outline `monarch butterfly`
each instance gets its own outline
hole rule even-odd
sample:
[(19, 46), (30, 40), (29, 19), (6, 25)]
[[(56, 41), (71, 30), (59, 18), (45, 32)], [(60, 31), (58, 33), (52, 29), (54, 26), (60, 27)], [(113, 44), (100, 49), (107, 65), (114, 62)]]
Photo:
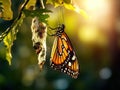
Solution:
[(58, 70), (65, 73), (69, 75), (73, 78), (77, 78), (79, 74), (79, 64), (76, 56), (74, 50), (73, 52), (73, 48), (69, 38), (65, 32), (64, 33), (65, 26), (66, 25), (62, 24), (58, 27), (54, 29), (56, 29), (56, 33), (51, 36), (55, 36), (54, 44), (53, 44), (50, 60), (50, 65), (53, 69)]

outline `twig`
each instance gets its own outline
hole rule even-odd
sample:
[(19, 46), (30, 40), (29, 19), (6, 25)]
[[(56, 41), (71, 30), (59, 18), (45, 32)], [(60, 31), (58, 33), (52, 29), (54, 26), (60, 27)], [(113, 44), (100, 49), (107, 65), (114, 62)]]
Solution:
[(43, 0), (40, 0), (41, 5), (43, 9), (45, 9), (44, 2), (43, 4)]

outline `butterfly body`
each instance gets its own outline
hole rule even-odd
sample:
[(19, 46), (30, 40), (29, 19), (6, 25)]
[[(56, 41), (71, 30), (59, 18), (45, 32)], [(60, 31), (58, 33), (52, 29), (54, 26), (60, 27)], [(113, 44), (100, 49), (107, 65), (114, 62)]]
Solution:
[(58, 27), (56, 33), (52, 36), (55, 36), (55, 38), (52, 50), (50, 62), (50, 65), (53, 69), (58, 70), (67, 74), (74, 78), (77, 78), (79, 74), (79, 64), (76, 56), (71, 43), (69, 38), (65, 32), (64, 33), (65, 26), (63, 23), (62, 25)]

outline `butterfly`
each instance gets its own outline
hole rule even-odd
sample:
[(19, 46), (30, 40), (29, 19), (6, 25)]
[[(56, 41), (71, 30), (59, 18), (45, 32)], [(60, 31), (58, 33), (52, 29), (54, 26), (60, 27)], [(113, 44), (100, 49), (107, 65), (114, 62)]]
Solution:
[(74, 51), (71, 43), (69, 38), (65, 32), (64, 33), (65, 26), (66, 25), (62, 24), (58, 27), (54, 29), (57, 29), (55, 33), (56, 34), (51, 35), (54, 36), (55, 36), (55, 38), (52, 49), (50, 60), (50, 65), (53, 69), (58, 70), (67, 74), (68, 75), (69, 75), (73, 78), (77, 78), (79, 74), (79, 65), (76, 55)]

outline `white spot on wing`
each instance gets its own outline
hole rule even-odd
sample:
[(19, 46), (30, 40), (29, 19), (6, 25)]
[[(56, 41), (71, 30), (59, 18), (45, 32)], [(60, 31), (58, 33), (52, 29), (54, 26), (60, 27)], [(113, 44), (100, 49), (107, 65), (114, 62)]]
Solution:
[(75, 60), (76, 59), (75, 55), (73, 55), (72, 60)]
[(68, 50), (68, 55), (70, 52), (70, 50)]
[(64, 36), (65, 41), (67, 41), (67, 40)]
[(72, 65), (70, 61), (68, 64), (68, 66), (71, 66)]

